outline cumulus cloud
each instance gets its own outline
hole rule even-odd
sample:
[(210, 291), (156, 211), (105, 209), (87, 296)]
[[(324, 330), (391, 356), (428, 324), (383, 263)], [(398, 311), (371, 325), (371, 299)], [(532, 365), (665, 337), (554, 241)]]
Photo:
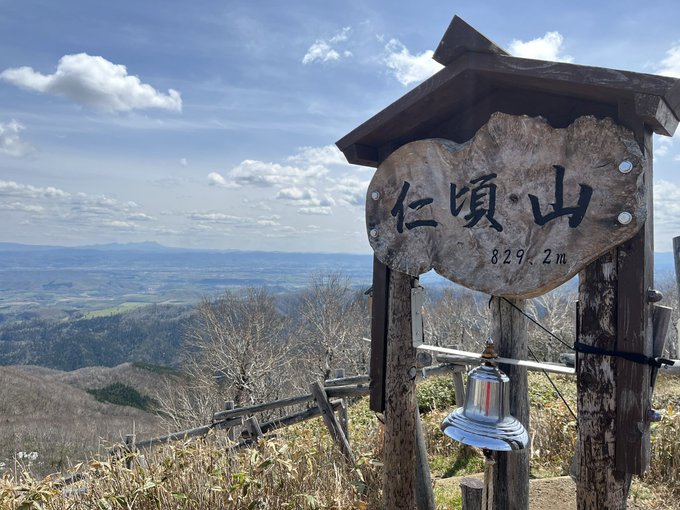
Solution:
[(295, 155), (288, 157), (288, 161), (300, 164), (311, 165), (331, 166), (335, 165), (342, 166), (349, 166), (343, 153), (334, 145), (328, 145), (321, 147), (301, 147)]
[(167, 94), (160, 92), (148, 84), (142, 83), (138, 76), (128, 74), (126, 66), (113, 63), (100, 56), (92, 56), (85, 53), (79, 54), (65, 55), (59, 60), (56, 71), (52, 74), (44, 75), (30, 67), (8, 68), (0, 73), (0, 79), (22, 88), (42, 93), (65, 97), (80, 105), (105, 112), (124, 112), (138, 109), (155, 108), (180, 112), (182, 108), (182, 100), (179, 92), (170, 88)]
[(326, 175), (328, 171), (325, 167), (316, 165), (306, 167), (286, 165), (282, 165), (277, 163), (270, 163), (254, 160), (245, 160), (229, 172), (229, 175), (236, 184), (264, 187), (281, 186), (293, 185), (306, 180), (320, 178)]
[(311, 207), (303, 207), (297, 210), (300, 214), (316, 215), (329, 215), (333, 212), (330, 206), (315, 206)]
[(668, 181), (660, 180), (654, 184), (654, 218), (655, 242), (659, 251), (667, 251), (672, 249), (672, 238), (680, 233), (680, 186), (674, 183)]
[(347, 58), (352, 56), (351, 52), (347, 50), (338, 49), (338, 44), (346, 42), (352, 29), (350, 27), (346, 27), (330, 38), (326, 39), (318, 39), (308, 49), (302, 60), (302, 64), (308, 64), (316, 62), (321, 62), (336, 61), (343, 57)]
[(406, 86), (412, 83), (423, 81), (442, 69), (441, 65), (432, 59), (433, 51), (429, 50), (419, 54), (413, 55), (398, 39), (391, 39), (385, 47), (384, 63), (402, 85)]
[(235, 183), (227, 181), (220, 173), (216, 172), (212, 172), (207, 175), (208, 185), (212, 186), (224, 188), (235, 188), (239, 186)]
[(370, 181), (358, 179), (350, 176), (339, 179), (329, 190), (333, 196), (337, 197), (339, 201), (347, 205), (354, 206), (364, 206), (368, 186)]
[(509, 50), (510, 54), (517, 57), (542, 60), (555, 61), (570, 62), (574, 59), (570, 56), (562, 54), (563, 36), (558, 32), (547, 32), (544, 36), (526, 42), (515, 39), (510, 43)]
[(305, 214), (320, 214), (327, 215), (332, 213), (331, 207), (335, 205), (334, 199), (328, 195), (319, 196), (317, 190), (310, 188), (299, 188), (294, 187), (282, 189), (276, 194), (276, 199), (285, 200), (288, 205), (298, 207), (298, 212)]
[(33, 151), (33, 147), (22, 140), (20, 136), (20, 132), (25, 129), (24, 126), (12, 119), (9, 123), (0, 123), (0, 154), (6, 154), (13, 157), (21, 157), (25, 156)]
[(680, 78), (680, 42), (669, 49), (666, 53), (666, 57), (661, 62), (658, 74), (678, 78)]

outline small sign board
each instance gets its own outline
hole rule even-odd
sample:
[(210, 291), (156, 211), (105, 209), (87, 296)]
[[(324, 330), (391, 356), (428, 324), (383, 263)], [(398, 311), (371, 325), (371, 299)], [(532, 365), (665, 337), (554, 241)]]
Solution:
[(565, 129), (554, 129), (544, 119), (495, 113), (470, 141), (462, 145), (441, 138), (410, 142), (391, 154), (378, 168), (368, 188), (366, 214), (369, 240), (377, 258), (392, 269), (417, 276), (433, 268), (441, 275), (464, 286), (494, 295), (527, 298), (539, 295), (565, 282), (593, 260), (635, 235), (646, 219), (645, 190), (643, 184), (643, 156), (631, 132), (606, 119), (582, 117)]

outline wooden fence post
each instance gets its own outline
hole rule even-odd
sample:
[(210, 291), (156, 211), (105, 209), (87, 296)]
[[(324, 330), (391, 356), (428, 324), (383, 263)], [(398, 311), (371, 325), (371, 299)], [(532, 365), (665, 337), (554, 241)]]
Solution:
[[(236, 432), (235, 427), (232, 427), (228, 429), (227, 434), (229, 440), (231, 441), (235, 441), (236, 439)], [(235, 405), (234, 401), (225, 401), (224, 406), (224, 411), (229, 411), (234, 409)]]
[(459, 407), (464, 405), (465, 397), (466, 396), (465, 387), (463, 379), (463, 371), (455, 371), (452, 375), (453, 379), (455, 395), (455, 404)]
[[(348, 442), (350, 441), (349, 428), (348, 412), (347, 399), (343, 398), (341, 401), (341, 406), (338, 412), (338, 416), (341, 427), (344, 434)], [(341, 368), (335, 370), (334, 377), (337, 379), (345, 377), (345, 370)]]
[(482, 501), (484, 482), (478, 478), (467, 477), (460, 480), (460, 484), (462, 500), (462, 510), (482, 510)]
[(133, 454), (136, 450), (135, 444), (136, 434), (132, 433), (134, 434), (129, 434), (125, 436), (125, 452), (126, 458), (125, 465), (126, 463), (126, 468), (131, 469), (133, 464)]
[(249, 434), (252, 439), (258, 440), (264, 437), (263, 432), (256, 417), (249, 417), (245, 422), (245, 427)]
[(411, 292), (413, 277), (400, 272), (391, 271), (389, 281), (388, 308), (388, 319), (385, 376), (385, 404), (384, 481), (383, 485), (384, 499), (384, 508), (392, 510), (414, 510), (416, 502), (415, 494), (416, 480), (416, 410), (417, 406), (415, 384), (417, 374), (415, 349), (412, 344), (411, 311)]
[[(680, 298), (680, 236), (676, 236), (678, 237), (673, 238), (673, 244), (674, 262), (676, 279), (676, 283), (679, 300)], [(675, 351), (672, 356), (676, 359), (680, 359), (680, 320), (677, 321), (676, 328), (677, 333), (676, 340)]]
[(349, 443), (345, 436), (341, 426), (335, 416), (333, 408), (323, 387), (318, 381), (310, 385), (310, 390), (316, 401), (318, 407), (322, 414), (322, 417), (332, 437), (338, 444), (343, 455), (350, 464), (354, 465), (355, 459)]
[[(509, 452), (495, 452), (494, 457), (493, 481), (495, 510), (527, 510), (529, 503), (529, 449)], [(491, 336), (494, 341), (497, 354), (502, 357), (518, 359), (526, 359), (528, 345), (526, 319), (519, 311), (525, 309), (525, 301), (518, 299), (507, 299), (493, 296), (491, 307)], [(502, 369), (510, 379), (510, 395), (509, 412), (529, 430), (529, 410), (527, 368), (505, 364)]]
[[(621, 509), (625, 508), (631, 476), (617, 470), (615, 461), (617, 360), (613, 357), (591, 354), (579, 353), (577, 357), (577, 367), (578, 409), (576, 457), (577, 467), (577, 498), (579, 510)], [(579, 276), (579, 314), (578, 318), (579, 342), (589, 346), (610, 350), (616, 345), (617, 331), (617, 284), (618, 276), (616, 250), (605, 255), (591, 264)]]

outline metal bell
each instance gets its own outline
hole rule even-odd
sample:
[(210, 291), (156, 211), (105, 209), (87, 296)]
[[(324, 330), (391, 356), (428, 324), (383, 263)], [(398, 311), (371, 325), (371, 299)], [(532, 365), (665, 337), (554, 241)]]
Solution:
[(441, 428), (445, 434), (455, 440), (471, 446), (492, 450), (507, 451), (525, 449), (528, 444), (528, 434), (523, 425), (509, 413), (509, 378), (490, 361), (495, 355), (492, 342), (487, 348), (483, 357), (489, 359), (484, 364), (471, 370), (468, 375), (466, 398), (463, 407), (458, 408), (442, 422)]

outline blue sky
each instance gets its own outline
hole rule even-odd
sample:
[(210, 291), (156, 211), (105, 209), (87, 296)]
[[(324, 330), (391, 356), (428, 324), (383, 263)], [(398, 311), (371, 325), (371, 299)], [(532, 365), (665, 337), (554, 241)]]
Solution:
[[(333, 143), (439, 69), (430, 57), (455, 13), (514, 55), (680, 77), (680, 4), (675, 0), (655, 2), (485, 2), (289, 1), (103, 2), (0, 0), (0, 241), (60, 245), (153, 241), (172, 246), (208, 248), (369, 253), (364, 224), (364, 194), (374, 170), (348, 165)], [(656, 250), (671, 250), (670, 239), (680, 234), (680, 135), (655, 139)]]

